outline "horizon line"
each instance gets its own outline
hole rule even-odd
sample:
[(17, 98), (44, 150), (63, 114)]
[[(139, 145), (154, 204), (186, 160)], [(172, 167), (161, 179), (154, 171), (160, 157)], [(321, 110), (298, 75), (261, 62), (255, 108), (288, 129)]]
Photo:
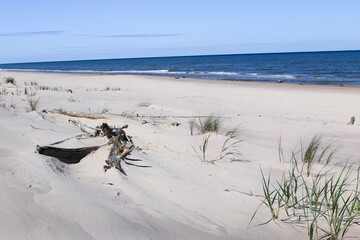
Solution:
[(224, 56), (245, 55), (257, 55), (278, 54), (289, 54), (310, 53), (317, 53), (338, 52), (353, 52), (360, 51), (360, 49), (355, 49), (351, 50), (324, 50), (304, 51), (300, 51), (278, 52), (274, 52), (252, 53), (244, 53), (222, 54), (208, 54), (190, 55), (186, 55), (164, 56), (160, 56), (154, 57), (156, 56), (146, 57), (140, 57), (118, 58), (112, 58), (90, 59), (85, 59), (63, 60), (56, 60), (44, 61), (24, 62), (2, 63), (0, 63), (0, 65), (22, 64), (44, 63), (49, 63), (70, 62), (91, 61), (95, 61), (116, 60), (128, 60), (143, 59), (164, 58), (168, 58), (189, 57), (199, 57), (220, 56)]

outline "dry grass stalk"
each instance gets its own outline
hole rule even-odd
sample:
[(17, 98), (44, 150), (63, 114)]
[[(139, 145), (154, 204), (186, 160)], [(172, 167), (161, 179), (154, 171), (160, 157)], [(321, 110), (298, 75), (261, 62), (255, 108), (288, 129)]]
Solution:
[[(78, 112), (74, 112), (68, 111), (62, 108), (58, 109), (56, 109), (51, 111), (51, 109), (49, 112), (54, 114), (58, 114), (65, 115), (71, 117), (81, 118), (94, 119), (105, 119), (105, 117), (101, 114), (86, 113)], [(104, 110), (103, 111), (104, 113)]]
[(40, 98), (29, 97), (28, 100), (29, 111), (35, 111), (37, 110)]

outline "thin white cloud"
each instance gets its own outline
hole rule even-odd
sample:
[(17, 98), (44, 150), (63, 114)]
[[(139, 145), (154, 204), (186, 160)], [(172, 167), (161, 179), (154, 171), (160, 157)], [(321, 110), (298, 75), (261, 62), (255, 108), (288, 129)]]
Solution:
[(100, 37), (117, 38), (155, 38), (168, 37), (172, 37), (179, 36), (182, 34), (176, 33), (167, 33), (163, 34), (120, 34), (108, 35), (98, 36)]
[(1, 33), (0, 32), (0, 37), (13, 37), (22, 36), (20, 37), (33, 36), (50, 35), (58, 35), (63, 33), (66, 31), (51, 30), (53, 31), (37, 31), (19, 32)]

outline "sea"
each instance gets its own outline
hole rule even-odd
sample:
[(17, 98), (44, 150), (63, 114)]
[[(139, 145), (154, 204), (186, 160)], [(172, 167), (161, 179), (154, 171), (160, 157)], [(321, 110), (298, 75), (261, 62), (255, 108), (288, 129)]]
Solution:
[(282, 82), (298, 84), (313, 84), (330, 85), (353, 86), (360, 86), (360, 51), (332, 51), (330, 52), (307, 52), (285, 53), (247, 54), (221, 55), (191, 56), (165, 57), (141, 58), (117, 59), (66, 61), (43, 62), (0, 64), (0, 69), (23, 71), (48, 72), (110, 74), (151, 75), (156, 76), (168, 76), (176, 78), (190, 78), (241, 81)]

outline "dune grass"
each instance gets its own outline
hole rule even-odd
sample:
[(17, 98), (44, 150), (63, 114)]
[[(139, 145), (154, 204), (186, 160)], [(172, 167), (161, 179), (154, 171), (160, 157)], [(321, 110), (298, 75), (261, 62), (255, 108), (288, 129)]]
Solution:
[(190, 131), (191, 135), (194, 135), (196, 129), (198, 135), (199, 134), (203, 134), (211, 132), (219, 133), (224, 130), (222, 129), (224, 128), (223, 124), (224, 120), (220, 117), (212, 114), (212, 115), (205, 117), (195, 117), (189, 121)]
[[(202, 116), (194, 117), (189, 121), (190, 133), (191, 135), (198, 134), (209, 134), (203, 137), (202, 145), (199, 145), (200, 155), (194, 147), (193, 148), (195, 152), (201, 161), (214, 163), (215, 161), (224, 159), (225, 157), (229, 158), (233, 161), (239, 160), (243, 156), (239, 149), (239, 145), (243, 140), (236, 139), (240, 136), (240, 130), (238, 126), (230, 128), (226, 127), (224, 123), (224, 118), (212, 114), (208, 116)], [(220, 152), (219, 157), (215, 158), (210, 161), (206, 160), (206, 151), (209, 141), (210, 137), (210, 133), (222, 134), (227, 137), (223, 143)]]
[(238, 133), (232, 133), (235, 135), (230, 135), (224, 142), (222, 146), (219, 158), (219, 160), (221, 160), (226, 157), (230, 157), (232, 161), (238, 160), (243, 157), (243, 155), (239, 150), (239, 144), (244, 141), (243, 140), (239, 140), (235, 138), (238, 136)]
[(16, 82), (14, 78), (12, 77), (6, 77), (5, 79), (5, 83), (10, 84), (16, 85)]
[(311, 169), (314, 163), (319, 163), (325, 160), (325, 164), (328, 164), (333, 158), (338, 149), (337, 148), (331, 140), (326, 143), (324, 141), (324, 136), (320, 134), (315, 134), (307, 144), (302, 140), (300, 141), (301, 149), (300, 149), (302, 161), (306, 167), (307, 176), (309, 177), (311, 172)]
[(206, 156), (206, 152), (208, 147), (209, 140), (211, 135), (210, 133), (203, 136), (203, 138), (202, 145), (201, 143), (198, 147), (200, 151), (199, 152), (193, 147), (192, 147), (196, 154), (199, 159), (203, 162), (212, 162), (214, 161), (209, 161)]
[[(270, 210), (271, 217), (267, 222), (258, 225), (268, 224), (271, 220), (285, 222), (292, 225), (297, 224), (301, 225), (305, 223), (307, 227), (309, 239), (329, 239), (334, 240), (343, 239), (347, 234), (350, 228), (360, 221), (360, 194), (359, 183), (360, 169), (358, 166), (354, 171), (353, 166), (345, 165), (337, 175), (334, 168), (327, 169), (324, 167), (319, 171), (308, 178), (308, 171), (304, 177), (302, 166), (298, 164), (318, 161), (319, 163), (323, 159), (329, 160), (328, 154), (322, 154), (325, 150), (333, 156), (334, 152), (329, 150), (326, 143), (321, 149), (322, 138), (318, 136), (313, 137), (305, 149), (305, 154), (301, 153), (300, 159), (293, 151), (290, 162), (290, 167), (287, 173), (283, 175), (282, 179), (274, 184), (272, 183), (270, 173), (267, 178), (261, 168), (261, 174), (264, 197), (259, 206), (251, 218), (250, 223), (252, 223), (260, 207), (264, 206)], [(281, 212), (285, 213), (287, 217), (279, 217)], [(325, 161), (324, 165), (328, 164), (330, 161)]]
[(28, 99), (28, 108), (29, 106), (28, 110), (31, 111), (35, 111), (37, 110), (40, 98), (30, 97)]

